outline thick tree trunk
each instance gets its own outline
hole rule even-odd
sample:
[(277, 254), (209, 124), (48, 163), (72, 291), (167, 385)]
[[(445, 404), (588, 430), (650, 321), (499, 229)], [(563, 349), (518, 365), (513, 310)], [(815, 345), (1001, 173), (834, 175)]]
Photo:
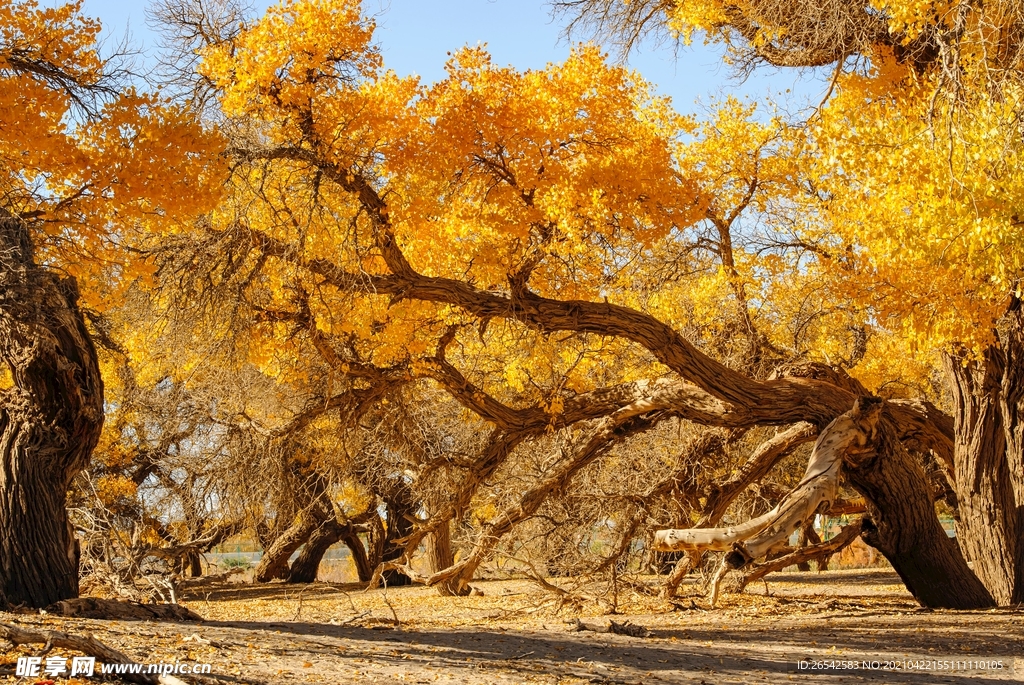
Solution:
[(317, 528), (312, 532), (299, 555), (292, 563), (287, 579), (288, 583), (312, 583), (316, 581), (320, 564), (328, 549), (342, 538), (349, 526), (344, 526), (332, 520), (325, 523)]
[(14, 386), (0, 390), (0, 559), (0, 604), (42, 607), (78, 595), (78, 557), (76, 544), (65, 506), (66, 493), (72, 478), (86, 466), (99, 437), (103, 420), (103, 388), (96, 354), (77, 304), (77, 285), (72, 278), (63, 279), (35, 265), (27, 226), (0, 209), (0, 373), (8, 371)]
[(372, 577), (375, 564), (371, 563), (364, 545), (356, 530), (352, 528), (342, 536), (341, 541), (349, 548), (359, 581), (364, 582), (368, 582)]
[(897, 438), (892, 427), (884, 420), (879, 427), (872, 452), (847, 457), (844, 470), (850, 482), (868, 501), (867, 515), (863, 520), (863, 539), (882, 553), (892, 565), (914, 597), (925, 607), (964, 609), (986, 608), (993, 605), (993, 598), (967, 564), (956, 542), (947, 536), (938, 519), (933, 499), (921, 464), (909, 454)]
[(997, 327), (999, 345), (988, 348), (980, 360), (947, 356), (946, 366), (955, 402), (955, 486), (958, 504), (957, 536), (965, 555), (998, 604), (1012, 605), (1024, 602), (1024, 325), (1020, 301), (1016, 299)]
[(258, 582), (268, 582), (275, 579), (287, 579), (289, 572), (289, 560), (292, 554), (309, 539), (318, 523), (315, 519), (307, 514), (303, 514), (300, 519), (275, 540), (271, 546), (265, 550), (254, 572), (253, 581)]
[[(444, 522), (436, 528), (427, 538), (427, 554), (429, 565), (429, 571), (432, 575), (454, 565), (454, 555), (451, 544), (451, 522)], [(465, 596), (469, 594), (468, 578), (465, 583), (461, 577), (450, 580), (442, 581), (435, 586), (439, 594), (443, 596)]]

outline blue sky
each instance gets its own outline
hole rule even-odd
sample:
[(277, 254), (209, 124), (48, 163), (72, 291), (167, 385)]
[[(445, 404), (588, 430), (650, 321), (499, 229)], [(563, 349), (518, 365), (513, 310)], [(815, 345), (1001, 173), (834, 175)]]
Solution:
[[(447, 53), (465, 45), (487, 44), (496, 64), (511, 64), (521, 69), (542, 68), (546, 63), (563, 61), (572, 46), (561, 37), (562, 25), (552, 20), (546, 0), (364, 0), (364, 11), (377, 17), (378, 28), (376, 36), (382, 48), (387, 66), (402, 75), (416, 73), (429, 83), (442, 78)], [(695, 112), (695, 101), (729, 94), (760, 99), (770, 96), (778, 102), (786, 102), (791, 112), (809, 103), (816, 104), (826, 89), (824, 81), (812, 74), (764, 69), (741, 83), (723, 66), (720, 49), (697, 44), (674, 51), (672, 45), (646, 45), (630, 58), (629, 64), (655, 85), (660, 93), (671, 96), (678, 111)], [(120, 2), (113, 0), (84, 0), (85, 14), (101, 19), (109, 36), (119, 40), (128, 29), (135, 45), (144, 51), (151, 48), (154, 40), (145, 23), (144, 2)], [(271, 3), (255, 0), (260, 9)]]

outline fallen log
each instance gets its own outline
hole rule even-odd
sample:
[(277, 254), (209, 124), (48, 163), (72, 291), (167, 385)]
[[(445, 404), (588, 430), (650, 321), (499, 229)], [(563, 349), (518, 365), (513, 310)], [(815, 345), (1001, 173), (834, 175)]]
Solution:
[(652, 633), (650, 630), (642, 626), (627, 621), (623, 623), (612, 621), (606, 626), (599, 624), (587, 623), (577, 618), (570, 629), (576, 632), (590, 631), (601, 633), (610, 633), (642, 638), (650, 637)]
[(203, 621), (202, 617), (181, 605), (175, 604), (144, 604), (133, 601), (86, 597), (58, 601), (42, 610), (47, 614), (70, 617), (115, 620), (158, 620), (181, 621)]
[[(50, 630), (36, 631), (8, 624), (0, 623), (0, 637), (14, 644), (44, 644), (43, 655), (55, 648), (74, 650), (96, 658), (107, 664), (132, 664), (136, 663), (126, 655), (104, 644), (93, 637), (81, 636)], [(118, 677), (143, 685), (188, 685), (185, 681), (170, 675), (157, 675), (145, 673), (122, 673)]]

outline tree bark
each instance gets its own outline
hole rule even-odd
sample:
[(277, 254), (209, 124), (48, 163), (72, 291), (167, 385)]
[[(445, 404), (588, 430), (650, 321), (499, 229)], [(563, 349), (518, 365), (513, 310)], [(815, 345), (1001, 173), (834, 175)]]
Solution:
[(372, 577), (375, 564), (370, 561), (365, 547), (358, 533), (355, 529), (349, 529), (341, 538), (342, 542), (349, 548), (359, 581), (364, 582), (368, 582)]
[(981, 359), (972, 360), (962, 356), (947, 355), (946, 367), (955, 402), (955, 487), (958, 505), (957, 537), (968, 560), (998, 604), (1012, 605), (1024, 602), (1024, 325), (1020, 301), (1015, 299), (997, 327), (998, 344), (987, 349)]
[(923, 606), (937, 608), (972, 609), (992, 607), (994, 599), (968, 565), (956, 541), (947, 536), (938, 519), (930, 489), (921, 464), (910, 455), (897, 438), (889, 421), (882, 421), (874, 442), (875, 450), (846, 458), (845, 471), (852, 486), (864, 496), (868, 503), (867, 514), (863, 519), (863, 539), (882, 553), (900, 576), (908, 589)]
[[(436, 527), (427, 539), (427, 554), (429, 565), (429, 570), (431, 574), (439, 572), (455, 564), (454, 555), (451, 544), (451, 522), (445, 522)], [(457, 578), (440, 582), (436, 586), (438, 593), (443, 596), (467, 596), (470, 591), (468, 584)]]
[(320, 564), (328, 549), (342, 538), (349, 526), (344, 526), (332, 520), (327, 522), (313, 530), (298, 556), (291, 565), (287, 578), (287, 583), (312, 583), (316, 581)]
[(103, 421), (103, 388), (96, 352), (77, 304), (78, 292), (74, 278), (62, 278), (35, 265), (29, 231), (24, 223), (0, 209), (0, 363), (8, 369), (14, 386), (0, 390), (0, 565), (0, 605), (27, 605), (40, 608), (78, 595), (78, 552), (66, 509), (66, 493), (71, 481), (87, 464), (100, 435)]
[(268, 582), (275, 579), (287, 579), (289, 572), (289, 560), (291, 555), (309, 539), (317, 525), (317, 521), (305, 512), (298, 520), (281, 535), (273, 543), (264, 553), (254, 572), (253, 582)]

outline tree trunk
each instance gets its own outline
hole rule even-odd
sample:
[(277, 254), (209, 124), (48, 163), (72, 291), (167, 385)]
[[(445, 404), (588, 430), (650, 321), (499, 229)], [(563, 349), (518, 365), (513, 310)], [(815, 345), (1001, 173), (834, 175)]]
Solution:
[(1015, 299), (997, 327), (999, 345), (988, 348), (979, 361), (947, 355), (946, 367), (955, 403), (955, 486), (958, 504), (957, 537), (964, 552), (979, 577), (1000, 606), (1024, 603), (1024, 326), (1020, 301)]
[(349, 526), (343, 526), (333, 520), (325, 523), (312, 532), (299, 555), (292, 564), (287, 579), (287, 583), (312, 583), (316, 581), (320, 564), (328, 549), (342, 538)]
[[(455, 564), (453, 551), (451, 545), (451, 535), (450, 522), (444, 522), (439, 526), (427, 537), (427, 555), (429, 563), (429, 570), (431, 574), (439, 572)], [(454, 579), (440, 582), (436, 586), (438, 593), (443, 596), (465, 596), (469, 594), (470, 588), (467, 583), (463, 582), (460, 577)]]
[(268, 582), (275, 579), (287, 579), (289, 572), (289, 559), (292, 554), (309, 539), (318, 523), (315, 519), (307, 514), (303, 514), (300, 519), (285, 531), (264, 553), (254, 572), (254, 582)]
[[(394, 488), (394, 492), (390, 493), (384, 497), (386, 508), (386, 525), (381, 562), (396, 562), (405, 556), (405, 545), (396, 542), (412, 533), (413, 525), (412, 517), (416, 508), (411, 491), (407, 485), (403, 483)], [(388, 587), (394, 587), (412, 585), (412, 580), (400, 571), (392, 569), (384, 570), (382, 577)]]
[(372, 577), (375, 566), (370, 560), (363, 542), (355, 529), (350, 527), (348, 531), (342, 536), (341, 541), (349, 548), (359, 581), (364, 582), (368, 582)]
[(993, 598), (966, 562), (956, 542), (947, 536), (938, 519), (928, 483), (921, 464), (910, 455), (896, 437), (893, 428), (884, 421), (879, 425), (873, 451), (847, 458), (845, 471), (851, 483), (868, 501), (868, 513), (863, 519), (863, 539), (882, 553), (892, 565), (908, 589), (923, 606), (937, 608), (971, 609), (992, 607)]
[(78, 596), (78, 556), (73, 531), (66, 512), (66, 493), (71, 481), (87, 464), (100, 435), (103, 419), (103, 390), (97, 356), (77, 304), (78, 290), (73, 278), (62, 278), (35, 265), (28, 228), (23, 223), (0, 209), (0, 375), (9, 372), (13, 386), (0, 390), (0, 567), (0, 606), (25, 604), (36, 608)]
[(182, 571), (187, 570), (190, 577), (195, 578), (201, 577), (203, 574), (202, 563), (202, 557), (196, 550), (190, 550), (185, 555), (182, 561)]

